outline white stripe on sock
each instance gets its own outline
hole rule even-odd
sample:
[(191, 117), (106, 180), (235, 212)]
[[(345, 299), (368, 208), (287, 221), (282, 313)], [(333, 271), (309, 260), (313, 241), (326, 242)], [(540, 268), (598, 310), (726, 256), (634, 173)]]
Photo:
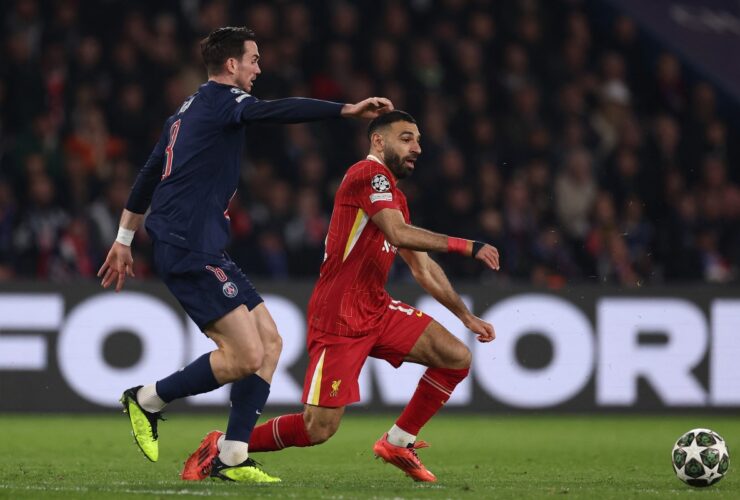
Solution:
[(278, 423), (280, 419), (283, 416), (279, 416), (274, 419), (272, 428), (273, 432), (273, 436), (276, 443), (279, 447), (282, 450), (285, 446), (279, 434), (279, 430)]
[(423, 380), (448, 396), (451, 396), (451, 391), (447, 389), (439, 383), (429, 377), (426, 374), (422, 376), (422, 380)]

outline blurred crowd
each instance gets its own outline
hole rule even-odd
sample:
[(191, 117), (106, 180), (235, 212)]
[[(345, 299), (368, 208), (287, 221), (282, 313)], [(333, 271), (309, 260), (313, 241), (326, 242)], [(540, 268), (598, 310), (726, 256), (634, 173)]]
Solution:
[[(257, 31), (262, 70), (252, 94), (263, 99), (301, 95), (349, 103), (380, 94), (414, 115), (420, 124), (423, 152), (414, 174), (402, 187), (409, 199), (413, 223), (439, 232), (488, 241), (499, 248), (502, 258), (501, 273), (484, 272), (475, 261), (437, 254), (450, 277), (481, 281), (509, 281), (558, 288), (568, 283), (607, 283), (628, 286), (683, 282), (737, 282), (740, 257), (740, 201), (737, 130), (720, 107), (714, 86), (690, 75), (674, 53), (646, 49), (645, 34), (626, 16), (601, 19), (597, 2), (554, 0), (269, 1), (167, 0), (154, 2), (113, 0), (9, 0), (2, 3), (2, 62), (0, 66), (0, 280), (34, 279), (62, 281), (93, 277), (116, 235), (118, 220), (132, 183), (170, 115), (205, 79), (198, 41), (211, 30), (224, 25), (246, 25)], [(337, 120), (307, 125), (249, 125), (241, 186), (230, 207), (233, 241), (228, 251), (249, 276), (278, 279), (317, 277), (334, 193), (345, 169), (367, 155), (366, 124)], [(133, 246), (137, 278), (152, 275), (150, 247), (144, 230), (138, 232)], [(397, 265), (393, 279), (408, 279), (408, 271)]]

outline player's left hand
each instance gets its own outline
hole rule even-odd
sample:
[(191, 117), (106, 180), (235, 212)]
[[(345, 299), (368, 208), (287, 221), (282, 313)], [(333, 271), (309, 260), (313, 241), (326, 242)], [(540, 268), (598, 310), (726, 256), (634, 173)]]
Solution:
[(489, 244), (484, 244), (479, 248), (475, 248), (482, 244), (479, 242), (474, 242), (473, 249), (474, 253), (473, 257), (478, 260), (482, 261), (489, 268), (497, 271), (500, 269), (499, 254), (497, 248)]
[(496, 335), (493, 325), (471, 314), (470, 316), (463, 321), (464, 325), (476, 335), (476, 338), (479, 342), (484, 343), (490, 342), (495, 339)]
[(122, 244), (118, 242), (114, 242), (107, 256), (105, 261), (99, 270), (97, 276), (102, 278), (100, 285), (107, 289), (111, 284), (116, 283), (115, 290), (117, 293), (122, 289), (125, 282), (126, 276), (134, 277), (133, 264), (133, 260), (130, 247)]
[(350, 117), (368, 119), (373, 119), (394, 109), (393, 103), (389, 99), (381, 97), (372, 97), (355, 104), (345, 104), (340, 114), (344, 117)]

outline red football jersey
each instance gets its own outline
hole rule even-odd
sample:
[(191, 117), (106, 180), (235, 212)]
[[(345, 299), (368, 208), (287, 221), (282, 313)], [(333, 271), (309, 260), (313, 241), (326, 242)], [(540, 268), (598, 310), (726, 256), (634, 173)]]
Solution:
[(377, 327), (391, 299), (384, 287), (397, 249), (386, 241), (385, 236), (370, 218), (385, 207), (400, 210), (408, 224), (410, 220), (405, 195), (397, 188), (395, 180), (388, 169), (382, 164), (369, 157), (348, 169), (336, 194), (326, 242), (325, 255), (320, 271), (320, 275), (309, 302), (308, 313), (310, 325), (320, 330), (342, 336), (362, 336)]

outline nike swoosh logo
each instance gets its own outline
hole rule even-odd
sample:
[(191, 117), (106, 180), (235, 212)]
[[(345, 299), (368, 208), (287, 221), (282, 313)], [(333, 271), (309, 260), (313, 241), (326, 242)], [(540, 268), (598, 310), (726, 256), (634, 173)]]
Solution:
[(417, 311), (416, 314), (418, 317), (422, 317), (423, 313), (422, 311)]

